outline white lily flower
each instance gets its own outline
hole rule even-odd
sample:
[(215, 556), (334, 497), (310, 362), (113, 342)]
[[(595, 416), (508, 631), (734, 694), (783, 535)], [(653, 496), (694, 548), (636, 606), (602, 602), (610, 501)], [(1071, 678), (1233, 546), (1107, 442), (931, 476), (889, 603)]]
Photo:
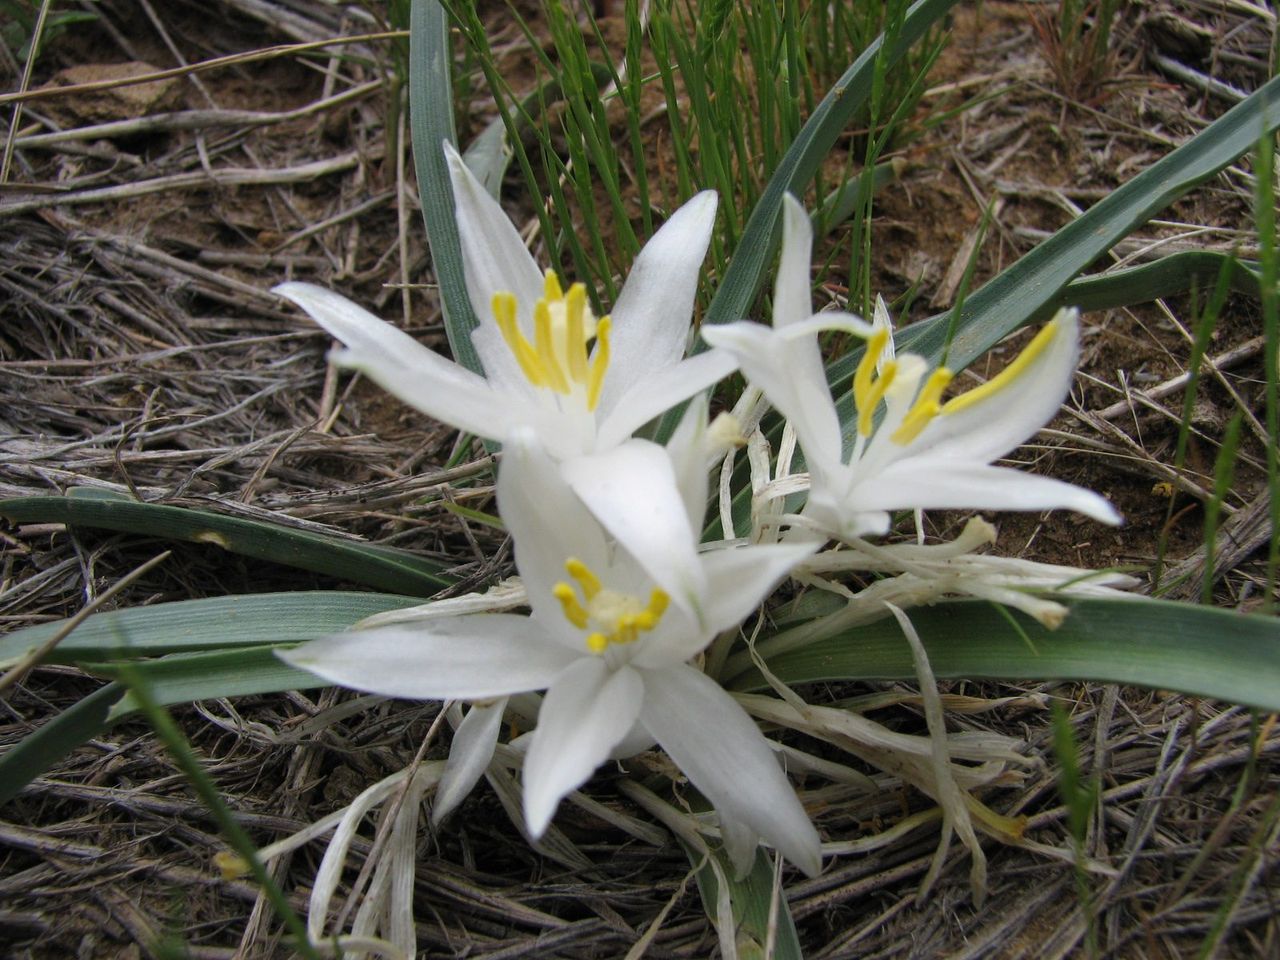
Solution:
[[(811, 476), (810, 493), (803, 514), (832, 535), (846, 539), (886, 533), (894, 509), (986, 509), (1015, 510), (1072, 509), (1108, 524), (1119, 524), (1119, 514), (1099, 495), (1071, 484), (990, 464), (1027, 440), (1056, 413), (1071, 384), (1078, 356), (1078, 316), (1075, 310), (1060, 310), (1008, 367), (985, 384), (944, 402), (941, 396), (954, 375), (943, 366), (929, 372), (924, 358), (909, 354), (895, 356), (887, 311), (879, 301), (872, 326), (847, 315), (812, 314), (808, 291), (812, 234), (808, 218), (798, 201), (788, 195), (784, 204), (784, 240), (774, 299), (773, 328), (745, 321), (703, 329), (704, 340), (735, 355), (745, 375), (795, 427)], [(826, 378), (815, 331), (840, 328), (867, 337), (867, 349), (852, 382), (857, 417), (848, 455)], [(878, 427), (874, 421), (883, 402), (885, 411)]]
[(564, 289), (554, 271), (541, 271), (500, 206), (471, 174), (452, 146), (445, 142), (469, 294), (479, 325), (470, 335), (486, 373), (482, 377), (442, 357), (337, 293), (309, 283), (287, 282), (273, 289), (297, 304), (346, 347), (332, 355), (337, 363), (360, 371), (405, 402), (439, 420), (483, 438), (504, 441), (513, 429), (531, 429), (554, 458), (561, 460), (614, 448), (647, 422), (727, 375), (735, 368), (731, 357), (716, 350), (685, 359), (698, 274), (708, 246), (716, 209), (715, 192), (701, 192), (673, 214), (639, 254), (610, 317), (594, 318), (581, 282)]
[[(765, 738), (747, 714), (716, 682), (688, 664), (719, 632), (737, 625), (814, 545), (746, 546), (695, 553), (706, 493), (705, 406), (695, 405), (671, 443), (671, 458), (658, 446), (632, 440), (633, 463), (655, 477), (664, 461), (669, 483), (680, 490), (686, 507), (677, 518), (660, 517), (658, 529), (679, 530), (668, 546), (669, 563), (660, 568), (622, 548), (593, 515), (608, 514), (621, 529), (644, 524), (651, 508), (627, 477), (604, 476), (617, 462), (610, 457), (580, 458), (577, 469), (593, 482), (591, 510), (563, 481), (559, 467), (528, 432), (508, 437), (498, 481), (499, 510), (514, 540), (517, 566), (528, 591), (531, 615), (476, 614), (382, 627), (324, 638), (281, 654), (287, 662), (341, 685), (395, 697), (482, 700), (547, 689), (523, 765), (525, 819), (533, 837), (544, 833), (561, 798), (584, 782), (605, 759), (631, 754), (657, 741), (733, 827), (762, 836), (809, 875), (820, 870), (819, 839)], [(496, 728), (492, 713), (481, 712), (466, 756), (487, 757)], [(672, 582), (693, 554), (688, 582)]]

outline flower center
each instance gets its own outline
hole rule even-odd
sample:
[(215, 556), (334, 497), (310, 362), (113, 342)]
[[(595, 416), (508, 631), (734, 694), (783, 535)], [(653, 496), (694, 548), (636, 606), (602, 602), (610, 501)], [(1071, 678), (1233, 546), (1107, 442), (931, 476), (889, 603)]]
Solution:
[(561, 604), (565, 618), (578, 629), (587, 631), (586, 644), (591, 653), (602, 654), (613, 644), (629, 644), (638, 639), (640, 633), (653, 630), (659, 623), (669, 604), (669, 594), (658, 588), (654, 588), (646, 605), (637, 597), (604, 588), (596, 574), (581, 561), (570, 557), (565, 563), (566, 573), (577, 583), (577, 589), (565, 580), (555, 584), (552, 591)]
[[(517, 321), (518, 307), (515, 295), (509, 292), (498, 292), (493, 295), (491, 306), (500, 332), (528, 381), (536, 387), (545, 388), (566, 396), (579, 391), (585, 395), (587, 410), (595, 411), (610, 358), (609, 337), (611, 322), (608, 316), (596, 319), (586, 301), (585, 285), (576, 283), (564, 294), (555, 271), (548, 270), (545, 276), (544, 295), (533, 307), (534, 337), (532, 342), (525, 336)], [(593, 337), (596, 341), (595, 356), (589, 356), (587, 344)]]

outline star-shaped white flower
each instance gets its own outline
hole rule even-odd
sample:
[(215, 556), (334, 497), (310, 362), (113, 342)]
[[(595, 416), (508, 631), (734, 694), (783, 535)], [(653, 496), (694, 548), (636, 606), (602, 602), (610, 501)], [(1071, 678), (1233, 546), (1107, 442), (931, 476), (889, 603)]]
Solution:
[[(706, 494), (705, 406), (696, 404), (666, 449), (641, 440), (626, 446), (625, 462), (607, 455), (578, 458), (573, 468), (587, 476), (591, 510), (563, 481), (560, 469), (529, 431), (508, 437), (498, 481), (499, 510), (515, 543), (516, 564), (527, 589), (531, 615), (477, 614), (357, 631), (314, 641), (281, 655), (290, 663), (340, 685), (401, 698), (487, 700), (547, 689), (523, 764), (525, 818), (535, 838), (545, 831), (560, 800), (608, 758), (629, 755), (657, 741), (722, 815), (737, 839), (760, 835), (810, 875), (820, 869), (819, 839), (767, 742), (749, 716), (717, 683), (689, 664), (720, 631), (733, 627), (755, 609), (779, 580), (817, 545), (744, 546), (696, 552)], [(492, 707), (477, 712), (461, 756), (450, 756), (464, 790), (474, 783), (491, 753), (498, 722)], [(621, 547), (595, 517), (604, 515), (623, 527), (649, 525), (650, 554), (660, 555), (659, 542), (666, 539), (669, 563), (649, 564)], [(643, 488), (664, 473), (686, 505), (677, 516), (661, 515), (643, 498)]]
[(486, 439), (503, 441), (513, 429), (531, 429), (555, 459), (605, 451), (621, 443), (645, 423), (727, 375), (735, 367), (730, 357), (715, 350), (685, 359), (699, 269), (708, 246), (717, 206), (714, 191), (700, 193), (675, 212), (640, 252), (610, 317), (594, 318), (582, 283), (564, 289), (555, 273), (539, 269), (510, 220), (470, 172), (451, 145), (445, 143), (469, 295), (480, 325), (470, 334), (486, 374), (482, 377), (448, 360), (337, 293), (312, 284), (290, 281), (273, 289), (300, 306), (346, 347), (332, 356), (341, 365), (360, 371), (403, 401), (441, 421)]
[[(784, 239), (775, 292), (772, 327), (745, 321), (703, 329), (706, 341), (735, 355), (745, 375), (794, 426), (812, 478), (804, 515), (834, 536), (848, 538), (887, 533), (891, 511), (903, 509), (982, 509), (1015, 510), (1072, 509), (1109, 524), (1120, 523), (1120, 516), (1101, 496), (1074, 485), (990, 464), (1026, 441), (1056, 413), (1071, 384), (1078, 356), (1078, 318), (1075, 310), (1060, 310), (1008, 367), (985, 384), (944, 402), (941, 398), (953, 375), (944, 366), (929, 371), (923, 358), (909, 354), (895, 356), (887, 311), (879, 301), (873, 325), (847, 315), (812, 314), (809, 295), (809, 268), (812, 237), (809, 220), (799, 202), (788, 195), (784, 205)], [(852, 381), (856, 418), (848, 451), (828, 386), (815, 331), (839, 328), (867, 337), (867, 349)]]

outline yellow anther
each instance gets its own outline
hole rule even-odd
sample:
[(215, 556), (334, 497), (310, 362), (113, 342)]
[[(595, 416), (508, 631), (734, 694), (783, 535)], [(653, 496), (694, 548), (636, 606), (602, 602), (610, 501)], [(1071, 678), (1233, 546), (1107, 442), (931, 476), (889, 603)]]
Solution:
[(579, 585), (585, 598), (589, 602), (599, 594), (602, 588), (600, 580), (582, 561), (576, 558), (569, 558), (565, 564), (566, 571)]
[(863, 436), (869, 436), (872, 432), (874, 415), (878, 405), (893, 382), (896, 376), (898, 368), (897, 361), (889, 361), (884, 367), (879, 376), (873, 383), (868, 393), (857, 401), (858, 425), (858, 432)]
[(879, 358), (889, 338), (889, 330), (883, 326), (874, 331), (867, 341), (863, 357), (860, 361), (854, 375), (854, 387), (855, 399), (861, 408), (861, 399), (871, 388)]
[(589, 375), (586, 342), (587, 334), (584, 321), (586, 313), (586, 293), (584, 284), (576, 283), (571, 286), (565, 301), (565, 313), (566, 325), (565, 344), (569, 374), (572, 380), (579, 384), (586, 384)]
[(888, 362), (877, 377), (877, 365), (890, 337), (889, 328), (881, 326), (876, 329), (868, 339), (864, 354), (855, 372), (853, 384), (854, 401), (858, 416), (857, 429), (862, 436), (871, 435), (874, 415), (879, 403), (890, 385), (896, 373), (897, 366), (895, 361)]
[[(588, 305), (586, 289), (582, 283), (572, 284), (566, 295), (555, 272), (547, 271), (544, 278), (544, 294), (532, 307), (533, 334), (532, 343), (517, 322), (518, 306), (514, 293), (502, 292), (495, 294), (492, 300), (492, 309), (502, 337), (532, 386), (547, 388), (562, 395), (571, 395), (586, 400), (589, 412), (594, 410), (598, 402), (609, 360), (608, 317), (597, 321)], [(594, 358), (589, 355), (588, 342), (595, 337), (599, 345)]]
[(938, 367), (929, 377), (912, 406), (891, 438), (894, 443), (904, 445), (913, 441), (928, 424), (941, 410), (940, 398), (953, 376), (952, 372), (944, 367)]
[(526, 377), (534, 386), (542, 386), (546, 384), (546, 377), (538, 354), (519, 329), (517, 321), (517, 300), (512, 292), (497, 292), (492, 297), (491, 306), (496, 322), (505, 341)]
[(544, 296), (547, 302), (554, 302), (563, 299), (563, 294), (561, 286), (559, 282), (558, 276), (554, 270), (548, 270), (545, 275), (544, 282)]
[(951, 414), (960, 411), (1004, 389), (1024, 374), (1031, 365), (1048, 347), (1056, 335), (1061, 324), (1055, 319), (1042, 328), (1037, 334), (1016, 358), (1003, 370), (985, 383), (948, 401), (943, 408), (942, 413)]
[(577, 558), (569, 558), (565, 564), (566, 572), (579, 585), (577, 590), (568, 582), (560, 581), (553, 586), (552, 593), (560, 603), (566, 619), (577, 629), (588, 631), (585, 641), (591, 653), (602, 654), (610, 645), (634, 643), (639, 637), (639, 633), (655, 629), (669, 604), (669, 595), (657, 587), (651, 591), (648, 605), (642, 607), (639, 598), (605, 588), (596, 574)]
[(587, 385), (587, 408), (591, 411), (595, 410), (599, 400), (610, 357), (610, 342), (611, 320), (608, 315), (598, 320), (596, 330), (596, 343), (595, 354), (591, 361), (590, 372)]
[(569, 622), (579, 629), (585, 629), (588, 624), (588, 614), (579, 601), (572, 587), (567, 582), (559, 582), (554, 585), (552, 592), (556, 599), (560, 601), (564, 615)]
[(544, 372), (546, 385), (557, 392), (563, 394), (569, 393), (569, 386), (556, 355), (553, 333), (551, 312), (547, 300), (539, 300), (534, 306), (535, 348)]

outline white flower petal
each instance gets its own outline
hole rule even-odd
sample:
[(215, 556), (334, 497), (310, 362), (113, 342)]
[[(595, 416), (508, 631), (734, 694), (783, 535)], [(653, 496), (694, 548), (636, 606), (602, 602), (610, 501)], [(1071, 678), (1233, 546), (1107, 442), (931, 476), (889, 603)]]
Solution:
[(428, 349), (403, 332), (333, 291), (309, 283), (287, 282), (272, 289), (304, 309), (323, 328), (347, 347), (334, 358), (343, 365), (361, 372), (406, 403), (443, 422), (479, 436), (496, 439), (510, 425), (521, 422), (524, 407), (494, 391), (484, 379)]
[(1026, 473), (1013, 469), (977, 464), (958, 463), (950, 459), (913, 458), (896, 461), (880, 473), (857, 486), (846, 506), (855, 510), (938, 509), (977, 509), (1031, 511), (1054, 509), (1070, 509), (1111, 525), (1119, 524), (1122, 518), (1105, 499), (1089, 490), (1057, 480)]
[(669, 755), (716, 808), (762, 836), (805, 873), (815, 877), (821, 870), (819, 837), (763, 735), (741, 707), (716, 683), (690, 667), (680, 665), (660, 670), (645, 671), (645, 697), (641, 719)]
[(686, 512), (672, 464), (664, 448), (645, 440), (632, 439), (606, 453), (577, 458), (564, 462), (561, 472), (570, 486), (595, 517), (675, 603), (701, 617), (700, 604), (705, 592), (705, 578), (696, 553), (697, 539)]
[(706, 446), (708, 399), (704, 393), (693, 398), (666, 446), (675, 473), (677, 485), (684, 503), (691, 530), (701, 530), (708, 502), (709, 463)]
[(612, 359), (601, 397), (601, 409), (609, 410), (637, 383), (678, 362), (686, 351), (698, 278), (714, 225), (717, 201), (714, 191), (702, 191), (678, 209), (646, 244), (634, 262), (612, 312)]
[(507, 389), (523, 389), (528, 383), (498, 332), (492, 311), (492, 296), (498, 292), (514, 293), (523, 318), (531, 317), (534, 304), (543, 293), (544, 274), (526, 248), (518, 232), (498, 203), (475, 178), (451, 144), (445, 141), (443, 145), (452, 184), (456, 217), (469, 297), (480, 326), (471, 333), (473, 344), (480, 354), (488, 378)]
[(785, 333), (757, 323), (742, 321), (703, 328), (702, 335), (706, 341), (735, 355), (745, 377), (763, 392), (773, 406), (792, 423), (811, 468), (830, 470), (840, 462), (842, 452), (840, 427), (826, 379), (820, 350), (815, 336), (792, 337), (791, 333), (797, 326), (788, 327)]
[(715, 633), (736, 625), (758, 607), (780, 581), (800, 562), (816, 551), (821, 544), (817, 542), (794, 544), (752, 545), (709, 551), (700, 555), (707, 578), (707, 626)]
[[(561, 465), (553, 460), (530, 431), (516, 431), (506, 440), (497, 485), (499, 511), (514, 541), (516, 563), (536, 617), (548, 625), (564, 622), (560, 605), (551, 592), (555, 584), (566, 579), (565, 562), (575, 557), (597, 572), (607, 566), (609, 553), (603, 529), (564, 480)], [(574, 639), (573, 648), (581, 649), (580, 639)]]
[(673, 407), (732, 373), (737, 367), (736, 359), (725, 351), (710, 350), (654, 371), (646, 378), (638, 381), (611, 407), (600, 406), (601, 416), (598, 432), (597, 449), (604, 449), (622, 442), (642, 426)]
[(735, 879), (740, 880), (744, 879), (754, 866), (759, 842), (759, 838), (755, 831), (741, 821), (721, 811), (717, 811), (720, 822), (721, 838), (735, 871)]
[(539, 721), (525, 759), (523, 770), (525, 819), (531, 833), (536, 839), (545, 831), (562, 796), (581, 785), (628, 734), (639, 715), (645, 691), (641, 677), (627, 666), (611, 672), (601, 657), (586, 656), (567, 667), (547, 691), (539, 716)]
[(670, 611), (654, 632), (636, 652), (633, 661), (637, 667), (657, 668), (685, 662), (702, 651), (717, 633), (737, 625), (760, 605), (773, 588), (796, 564), (816, 551), (822, 541), (815, 540), (777, 545), (749, 545), (710, 550), (698, 555), (708, 584), (701, 604), (704, 614), (702, 625)]
[(927, 450), (930, 457), (945, 457), (988, 463), (1003, 456), (1027, 440), (1056, 415), (1070, 388), (1078, 362), (1078, 313), (1074, 310), (1062, 310), (1053, 318), (1051, 339), (1020, 374), (1001, 388), (974, 399), (972, 403), (955, 412), (946, 411), (934, 419), (911, 446), (912, 453)]
[(505, 614), (483, 614), (431, 621), (416, 627), (396, 626), (339, 634), (315, 640), (296, 648), (276, 652), (286, 662), (344, 687), (395, 697), (417, 699), (484, 699), (544, 688), (576, 657), (527, 617)]
[(508, 700), (504, 697), (495, 701), (471, 707), (454, 733), (444, 771), (438, 786), (431, 816), (433, 824), (439, 824), (468, 795), (487, 768), (494, 752), (503, 716)]
[(772, 320), (774, 327), (778, 328), (809, 318), (812, 314), (810, 273), (811, 265), (812, 229), (809, 217), (796, 197), (788, 193), (783, 197), (783, 241), (775, 283)]
[(477, 315), (482, 318), (490, 316), (492, 294), (502, 291), (511, 292), (527, 310), (543, 293), (544, 276), (511, 221), (498, 203), (475, 178), (452, 145), (445, 140), (443, 146), (449, 170), (468, 286)]

